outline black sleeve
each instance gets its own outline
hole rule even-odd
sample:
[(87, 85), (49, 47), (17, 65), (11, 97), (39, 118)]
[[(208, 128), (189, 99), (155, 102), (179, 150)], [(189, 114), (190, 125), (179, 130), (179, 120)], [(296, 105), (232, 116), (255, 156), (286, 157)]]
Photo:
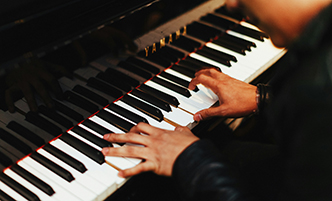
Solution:
[(249, 200), (249, 195), (244, 193), (240, 188), (240, 183), (233, 172), (231, 167), (223, 159), (217, 148), (215, 147), (213, 143), (207, 140), (199, 140), (191, 145), (182, 153), (180, 155), (176, 161), (173, 168), (173, 176), (175, 179), (181, 190), (189, 200), (207, 200), (211, 201), (218, 200), (228, 201)]

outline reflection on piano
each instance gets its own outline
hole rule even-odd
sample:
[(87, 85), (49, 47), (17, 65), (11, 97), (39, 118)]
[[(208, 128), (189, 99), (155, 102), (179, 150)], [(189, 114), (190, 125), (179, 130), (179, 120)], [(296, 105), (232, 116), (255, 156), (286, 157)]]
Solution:
[[(172, 129), (176, 126), (181, 125), (193, 128), (197, 126), (193, 121), (193, 114), (201, 109), (211, 107), (218, 101), (217, 96), (203, 86), (199, 86), (193, 91), (188, 91), (187, 86), (197, 70), (207, 66), (218, 68), (223, 72), (242, 81), (250, 82), (268, 68), (284, 54), (285, 50), (274, 47), (266, 35), (249, 23), (228, 14), (222, 6), (223, 1), (207, 1), (194, 8), (140, 36), (135, 39), (138, 49), (138, 54), (121, 53), (117, 58), (110, 53), (102, 54), (85, 66), (74, 70), (74, 78), (62, 77), (58, 80), (64, 92), (63, 100), (54, 99), (55, 110), (48, 109), (37, 96), (38, 113), (29, 111), (25, 98), (17, 99), (15, 106), (19, 112), (11, 113), (5, 110), (0, 110), (0, 167), (2, 171), (0, 175), (0, 200), (104, 200), (129, 181), (117, 176), (118, 170), (131, 167), (141, 162), (139, 159), (118, 157), (104, 157), (99, 150), (106, 146), (132, 146), (110, 143), (102, 139), (103, 134), (112, 132), (123, 133), (139, 122), (145, 122), (164, 129)], [(71, 40), (58, 40), (58, 44), (52, 42), (39, 47), (35, 46), (27, 52), (26, 48), (18, 51), (17, 55), (8, 54), (8, 58), (1, 58), (3, 69), (30, 56), (42, 57), (47, 53), (52, 55), (51, 49), (69, 43), (94, 29), (98, 29), (115, 21), (113, 16), (112, 20), (104, 21), (96, 27), (88, 27), (83, 34), (75, 35), (71, 34)], [(124, 13), (133, 12), (149, 6), (152, 1), (143, 1)], [(122, 11), (115, 18), (119, 21), (125, 15)]]

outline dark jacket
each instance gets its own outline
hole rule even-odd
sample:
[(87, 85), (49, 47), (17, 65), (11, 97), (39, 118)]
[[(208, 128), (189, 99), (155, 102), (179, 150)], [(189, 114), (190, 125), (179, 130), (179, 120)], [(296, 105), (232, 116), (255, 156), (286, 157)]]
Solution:
[[(269, 128), (276, 138), (281, 157), (280, 190), (275, 194), (271, 194), (268, 199), (284, 201), (319, 201), (332, 200), (332, 4), (311, 21), (301, 36), (292, 44), (287, 53), (278, 63), (278, 71), (271, 83), (274, 99), (262, 115), (266, 115)], [(188, 147), (177, 159), (173, 169), (174, 177), (182, 191), (189, 200), (261, 200), (259, 191), (254, 192), (246, 190), (248, 186), (242, 185), (243, 181), (233, 173), (233, 169), (212, 142), (205, 140), (200, 140)], [(274, 185), (271, 180), (264, 185)]]

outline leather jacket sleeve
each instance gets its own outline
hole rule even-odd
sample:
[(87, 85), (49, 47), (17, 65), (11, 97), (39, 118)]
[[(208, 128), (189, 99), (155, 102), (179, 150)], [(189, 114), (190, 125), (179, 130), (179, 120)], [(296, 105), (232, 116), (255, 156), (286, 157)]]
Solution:
[(240, 189), (239, 182), (232, 170), (232, 169), (222, 157), (218, 150), (213, 143), (207, 140), (199, 140), (191, 145), (182, 153), (180, 155), (176, 161), (173, 168), (173, 176), (180, 187), (181, 190), (189, 200), (210, 200), (208, 201), (220, 200), (227, 201), (250, 200), (249, 195), (245, 195), (244, 191)]

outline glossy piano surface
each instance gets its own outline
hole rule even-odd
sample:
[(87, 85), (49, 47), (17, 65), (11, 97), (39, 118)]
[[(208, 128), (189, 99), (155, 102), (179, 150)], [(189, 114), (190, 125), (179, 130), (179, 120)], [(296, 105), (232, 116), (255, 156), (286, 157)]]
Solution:
[[(121, 200), (182, 200), (169, 178), (163, 178), (147, 173), (125, 180), (117, 176), (118, 170), (131, 167), (141, 162), (139, 159), (116, 157), (102, 157), (100, 150), (106, 146), (133, 146), (106, 142), (102, 139), (103, 135), (110, 132), (123, 133), (139, 122), (145, 122), (164, 129), (173, 129), (179, 125), (188, 126), (198, 135), (200, 125), (196, 125), (191, 116), (197, 111), (214, 105), (219, 99), (202, 85), (190, 92), (186, 87), (197, 70), (206, 66), (218, 68), (227, 74), (245, 82), (251, 82), (282, 56), (285, 50), (275, 48), (266, 35), (250, 24), (225, 13), (222, 1), (185, 1), (181, 3), (174, 1), (137, 1), (129, 7), (123, 6), (132, 1), (125, 1), (102, 1), (97, 7), (84, 1), (69, 2), (67, 8), (75, 8), (76, 3), (87, 3), (80, 9), (87, 11), (83, 16), (76, 12), (72, 15), (77, 27), (68, 26), (73, 22), (65, 20), (62, 28), (66, 32), (51, 33), (49, 38), (44, 36), (25, 39), (23, 44), (16, 44), (18, 51), (8, 51), (8, 57), (4, 58), (1, 68), (7, 68), (13, 63), (31, 58), (62, 66), (72, 73), (71, 76), (55, 75), (63, 93), (60, 98), (51, 92), (54, 108), (48, 108), (41, 97), (35, 96), (38, 112), (30, 111), (27, 98), (18, 95), (15, 100), (16, 113), (10, 113), (5, 106), (5, 92), (2, 88), (0, 119), (0, 168), (2, 172), (0, 176), (0, 199), (39, 200)], [(129, 51), (118, 43), (125, 34), (131, 38), (137, 47), (136, 53)], [(102, 39), (105, 32), (112, 43), (105, 43)], [(111, 16), (103, 17), (102, 10), (112, 11)], [(53, 28), (36, 33), (45, 35)], [(136, 11), (127, 16), (128, 11)], [(61, 43), (52, 43), (58, 39)], [(39, 40), (47, 43), (38, 44)], [(93, 33), (85, 34), (93, 29)]]

